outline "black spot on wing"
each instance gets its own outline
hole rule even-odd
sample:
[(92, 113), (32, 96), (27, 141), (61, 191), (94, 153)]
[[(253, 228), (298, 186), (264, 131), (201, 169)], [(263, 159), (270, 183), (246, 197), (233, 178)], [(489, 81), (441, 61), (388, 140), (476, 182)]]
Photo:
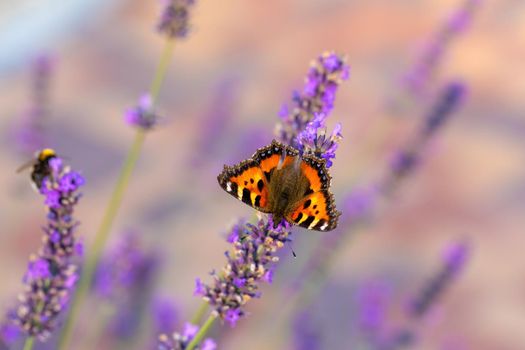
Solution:
[(303, 206), (304, 209), (307, 209), (310, 205), (311, 204), (311, 200), (309, 199), (307, 200), (306, 200)]
[(231, 192), (234, 196), (238, 197), (238, 185), (235, 183), (231, 183), (230, 186), (231, 189), (230, 194)]
[(258, 195), (255, 197), (255, 201), (254, 204), (256, 207), (260, 207), (260, 203), (261, 197), (262, 196)]
[(242, 192), (242, 196), (241, 200), (245, 203), (249, 205), (253, 205), (252, 204), (250, 196), (250, 191), (246, 188), (244, 188)]
[(302, 226), (308, 228), (315, 219), (315, 216), (308, 216), (308, 217), (305, 221), (300, 224), (300, 226)]
[(313, 190), (310, 188), (309, 188), (305, 191), (304, 196), (310, 195), (309, 194), (313, 193)]
[(268, 172), (264, 172), (264, 174), (266, 178), (267, 182), (270, 182), (272, 174), (273, 174), (273, 168), (272, 170)]
[(296, 223), (300, 223), (298, 222), (302, 219), (303, 215), (302, 213), (299, 213), (297, 217), (294, 221)]
[(264, 183), (262, 179), (259, 179), (257, 183), (257, 187), (260, 192), (261, 192), (264, 187)]

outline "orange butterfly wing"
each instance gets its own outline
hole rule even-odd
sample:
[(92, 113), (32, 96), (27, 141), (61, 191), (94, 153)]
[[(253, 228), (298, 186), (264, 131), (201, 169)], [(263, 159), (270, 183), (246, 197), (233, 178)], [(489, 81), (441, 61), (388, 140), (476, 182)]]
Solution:
[(263, 212), (268, 212), (267, 206), (268, 204), (268, 187), (265, 175), (257, 163), (252, 159), (248, 159), (233, 167), (225, 166), (223, 171), (218, 177), (219, 183), (224, 190), (245, 203)]
[(333, 196), (329, 191), (331, 179), (325, 165), (325, 160), (309, 155), (305, 155), (302, 159), (300, 167), (302, 173), (308, 180), (310, 187), (305, 197), (298, 202), (293, 210), (285, 217), (289, 222), (311, 230), (328, 231), (333, 230), (337, 225), (338, 218), (341, 213), (336, 210)]
[(321, 190), (307, 196), (298, 202), (295, 208), (286, 218), (289, 222), (311, 230), (328, 231), (333, 230), (337, 225), (338, 218), (341, 213), (336, 210), (333, 195), (327, 190)]
[(269, 213), (268, 202), (268, 185), (273, 170), (279, 166), (283, 152), (286, 151), (285, 159), (282, 165), (286, 165), (289, 162), (293, 161), (293, 157), (297, 155), (297, 151), (274, 140), (271, 144), (256, 151), (252, 157), (232, 167), (225, 166), (223, 171), (218, 177), (219, 183), (224, 190), (245, 203), (262, 212)]

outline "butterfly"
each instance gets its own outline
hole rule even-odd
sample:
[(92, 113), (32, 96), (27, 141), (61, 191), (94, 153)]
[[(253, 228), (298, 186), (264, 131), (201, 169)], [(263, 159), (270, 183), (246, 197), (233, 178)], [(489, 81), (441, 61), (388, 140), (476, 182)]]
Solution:
[(338, 218), (341, 213), (336, 210), (334, 198), (329, 189), (331, 178), (326, 168), (325, 160), (312, 155), (301, 155), (298, 150), (290, 146), (286, 146), (273, 139), (271, 144), (256, 151), (251, 158), (245, 160), (234, 166), (224, 166), (224, 170), (218, 176), (218, 181), (221, 187), (228, 193), (252, 207), (261, 212), (273, 214), (274, 227), (284, 219), (291, 224), (300, 226), (311, 230), (328, 231), (336, 229)]
[(51, 174), (51, 168), (49, 162), (52, 159), (57, 157), (56, 152), (52, 149), (47, 148), (37, 152), (36, 151), (35, 158), (24, 164), (18, 168), (16, 172), (18, 173), (32, 166), (31, 178), (33, 186), (37, 192), (41, 189), (44, 178)]

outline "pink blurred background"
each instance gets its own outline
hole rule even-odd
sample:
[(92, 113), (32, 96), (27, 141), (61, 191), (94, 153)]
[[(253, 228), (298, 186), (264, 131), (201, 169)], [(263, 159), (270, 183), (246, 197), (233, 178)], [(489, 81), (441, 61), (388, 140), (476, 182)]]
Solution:
[[(202, 1), (195, 6), (190, 37), (178, 43), (158, 104), (168, 120), (149, 135), (113, 230), (112, 244), (127, 227), (141, 232), (148, 246), (162, 246), (163, 264), (157, 293), (174, 298), (183, 309), (182, 319), (188, 319), (200, 303), (192, 294), (196, 277), (207, 278), (208, 271), (222, 267), (227, 246), (222, 235), (236, 218), (252, 216), (252, 210), (223, 193), (215, 179), (224, 164), (233, 164), (251, 155), (256, 148), (270, 142), (281, 103), (289, 101), (292, 89), (301, 87), (310, 61), (327, 49), (346, 54), (352, 77), (340, 86), (329, 128), (341, 121), (344, 137), (332, 169), (332, 188), (338, 203), (353, 186), (363, 186), (379, 176), (395, 150), (413, 130), (429, 104), (425, 100), (394, 113), (384, 105), (399, 94), (401, 76), (412, 66), (423, 48), (462, 1), (457, 0), (393, 1), (296, 0), (255, 2), (229, 0), (218, 2)], [(465, 104), (431, 145), (420, 171), (403, 184), (385, 212), (341, 247), (317, 306), (315, 319), (331, 348), (355, 349), (350, 335), (354, 287), (363, 281), (386, 276), (394, 284), (391, 323), (400, 322), (396, 311), (440, 265), (441, 252), (450, 243), (468, 237), (472, 247), (471, 261), (422, 324), (418, 349), (525, 349), (525, 325), (525, 182), (525, 3), (515, 0), (483, 0), (475, 10), (471, 23), (450, 45), (432, 83), (433, 89), (452, 79), (461, 79), (469, 86)], [(30, 254), (38, 249), (45, 212), (41, 198), (29, 188), (28, 175), (15, 175), (15, 169), (29, 157), (18, 149), (12, 133), (31, 100), (31, 61), (42, 53), (53, 57), (48, 100), (49, 113), (43, 122), (43, 138), (87, 177), (87, 183), (77, 214), (82, 223), (78, 231), (89, 244), (98, 225), (134, 131), (124, 123), (122, 115), (148, 88), (164, 42), (154, 29), (161, 4), (155, 2), (129, 1), (11, 1), (0, 3), (0, 165), (1, 279), (0, 310), (6, 310), (22, 289), (21, 279)], [(263, 298), (249, 304), (250, 316), (231, 331), (225, 327), (219, 349), (292, 349), (288, 318), (282, 321), (282, 331), (269, 330), (275, 314), (287, 300), (279, 293), (286, 281), (307, 258), (322, 233), (296, 229), (294, 235), (296, 259), (285, 259), (278, 283), (263, 288)], [(224, 120), (210, 131), (205, 127), (221, 112)], [(75, 349), (92, 349), (94, 345), (80, 342)], [(84, 329), (89, 334), (89, 318)]]

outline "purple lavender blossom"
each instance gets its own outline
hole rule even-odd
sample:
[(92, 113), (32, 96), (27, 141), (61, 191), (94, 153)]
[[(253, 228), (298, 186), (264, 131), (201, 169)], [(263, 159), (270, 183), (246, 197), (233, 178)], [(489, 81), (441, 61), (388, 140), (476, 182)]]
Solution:
[(122, 240), (104, 257), (100, 261), (94, 281), (94, 290), (99, 296), (116, 300), (122, 298), (123, 294), (129, 294), (130, 289), (135, 288), (143, 288), (146, 282), (150, 282), (153, 273), (157, 264), (157, 260), (154, 253), (149, 253), (145, 251), (137, 233), (130, 231), (124, 234)]
[[(16, 310), (16, 318), (14, 322), (28, 335), (37, 337), (41, 340), (46, 340), (55, 327), (57, 318), (66, 307), (74, 286), (78, 278), (77, 267), (72, 261), (76, 254), (78, 242), (74, 232), (79, 223), (73, 219), (73, 211), (81, 195), (77, 191), (84, 183), (84, 178), (57, 159), (50, 168), (50, 175), (44, 178), (39, 192), (46, 197), (45, 202), (48, 207), (47, 225), (44, 229), (43, 245), (36, 255), (31, 256), (27, 272), (24, 278), (27, 290), (19, 296), (20, 304)], [(74, 178), (76, 181), (64, 181), (69, 178)]]
[(335, 152), (342, 137), (341, 132), (341, 124), (337, 124), (329, 137), (326, 136), (326, 128), (324, 124), (326, 118), (326, 114), (317, 114), (312, 121), (309, 122), (304, 130), (300, 132), (297, 138), (299, 149), (305, 154), (312, 154), (319, 158), (322, 158), (326, 160), (326, 167), (328, 168), (332, 166), (332, 159), (335, 158)]
[(319, 327), (317, 327), (312, 323), (313, 317), (312, 313), (307, 310), (303, 310), (296, 315), (293, 321), (293, 350), (317, 350), (322, 349), (322, 341)]
[(426, 314), (428, 310), (444, 292), (461, 271), (467, 261), (470, 252), (468, 243), (464, 242), (460, 242), (449, 247), (445, 253), (444, 264), (440, 270), (434, 275), (422, 289), (410, 304), (408, 310), (410, 317), (419, 318)]
[(271, 218), (267, 220), (260, 218), (256, 224), (245, 223), (235, 225), (231, 230), (238, 232), (238, 239), (233, 244), (232, 250), (226, 253), (227, 263), (220, 273), (211, 272), (214, 280), (212, 285), (204, 285), (199, 288), (200, 294), (214, 309), (214, 313), (233, 327), (241, 317), (245, 315), (242, 307), (252, 298), (260, 297), (258, 284), (263, 280), (269, 281), (268, 272), (272, 270), (272, 265), (279, 260), (275, 253), (289, 241), (290, 229), (289, 224), (279, 224), (275, 229)]
[(158, 261), (155, 252), (146, 252), (136, 232), (129, 232), (124, 235), (122, 240), (107, 256), (102, 258), (98, 266), (93, 287), (96, 294), (103, 300), (107, 300), (116, 306), (116, 312), (110, 323), (110, 331), (118, 338), (125, 339), (135, 334), (147, 303), (150, 299), (154, 279), (157, 271)]
[(189, 30), (190, 11), (191, 7), (195, 4), (195, 0), (164, 0), (164, 7), (157, 26), (158, 31), (169, 38), (185, 38)]
[(153, 303), (152, 308), (153, 320), (155, 332), (157, 334), (166, 333), (170, 332), (176, 328), (178, 321), (179, 315), (179, 311), (175, 304), (171, 300), (167, 298), (156, 298)]
[[(325, 52), (318, 59), (313, 62), (305, 80), (305, 84), (302, 93), (296, 91), (293, 93), (292, 100), (294, 107), (290, 110), (287, 105), (283, 105), (279, 111), (280, 121), (277, 126), (276, 133), (280, 141), (296, 148), (300, 146), (298, 136), (314, 118), (324, 118), (332, 111), (338, 86), (343, 81), (349, 78), (349, 67), (344, 61), (344, 59), (332, 52)], [(314, 123), (311, 128), (318, 129), (317, 124)]]
[(125, 113), (125, 119), (127, 123), (133, 126), (138, 127), (144, 130), (150, 130), (159, 123), (160, 117), (154, 112), (154, 108), (151, 96), (147, 93), (142, 95), (137, 106), (133, 108), (128, 109)]
[[(177, 333), (173, 333), (170, 337), (166, 334), (162, 334), (159, 336), (157, 350), (184, 350), (192, 340), (195, 336), (199, 330), (199, 327), (190, 323), (185, 323), (183, 334)], [(206, 338), (201, 344), (194, 347), (194, 349), (203, 350), (216, 350), (216, 343), (210, 338)]]
[(15, 323), (17, 316), (13, 310), (9, 311), (5, 320), (0, 326), (0, 350), (9, 349), (11, 346), (17, 339), (20, 336), (21, 332), (19, 328)]
[(438, 130), (440, 130), (459, 107), (464, 99), (466, 88), (462, 82), (449, 82), (443, 89), (439, 95), (435, 104), (431, 109), (421, 125), (419, 133), (413, 139), (406, 148), (399, 151), (391, 163), (389, 172), (379, 187), (386, 193), (391, 192), (395, 185), (402, 179), (407, 177), (420, 163), (422, 157), (422, 153), (428, 143)]
[(403, 80), (404, 87), (413, 95), (418, 96), (426, 95), (428, 86), (435, 72), (441, 63), (452, 40), (458, 37), (461, 32), (465, 30), (480, 2), (479, 0), (465, 0), (459, 8), (444, 24), (443, 26), (430, 41), (412, 68), (406, 75)]
[(427, 138), (433, 135), (438, 129), (442, 127), (447, 120), (460, 105), (464, 98), (466, 91), (465, 85), (461, 82), (450, 82), (443, 89), (436, 104), (427, 117), (425, 122), (421, 131), (421, 138)]
[(379, 280), (372, 280), (364, 283), (359, 289), (357, 294), (357, 298), (359, 310), (359, 327), (371, 340), (379, 338), (378, 337), (385, 325), (386, 315), (391, 293), (390, 286), (385, 281)]

